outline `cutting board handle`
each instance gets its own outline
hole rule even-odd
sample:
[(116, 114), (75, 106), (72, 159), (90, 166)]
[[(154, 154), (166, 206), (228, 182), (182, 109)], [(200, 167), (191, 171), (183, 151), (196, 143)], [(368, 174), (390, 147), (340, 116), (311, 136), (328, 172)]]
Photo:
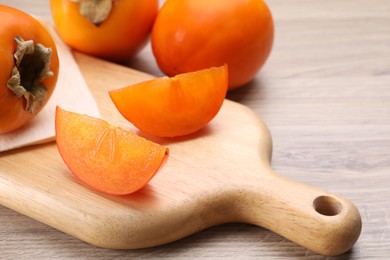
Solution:
[(355, 205), (348, 200), (342, 197), (304, 184), (291, 181), (284, 178), (277, 174), (270, 168), (263, 168), (268, 174), (262, 174), (257, 182), (251, 179), (250, 191), (245, 194), (249, 194), (245, 208), (250, 211), (243, 214), (248, 217), (245, 221), (268, 229), (310, 250), (323, 255), (338, 255), (350, 250), (357, 240), (360, 234), (362, 225), (361, 217), (358, 210)]

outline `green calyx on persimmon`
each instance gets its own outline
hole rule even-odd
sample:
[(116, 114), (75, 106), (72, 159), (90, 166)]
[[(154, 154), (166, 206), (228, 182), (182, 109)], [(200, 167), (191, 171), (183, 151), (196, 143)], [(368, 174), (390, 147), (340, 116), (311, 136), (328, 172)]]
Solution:
[(34, 45), (33, 40), (24, 41), (22, 37), (18, 36), (14, 39), (17, 45), (14, 55), (15, 65), (12, 71), (12, 74), (6, 85), (16, 96), (21, 97), (23, 96), (26, 100), (26, 111), (36, 114), (45, 102), (48, 91), (46, 87), (41, 81), (47, 77), (53, 76), (53, 73), (50, 69), (50, 64), (52, 53), (52, 48), (47, 48), (41, 44)]
[(112, 0), (70, 0), (73, 2), (79, 3), (80, 7), (79, 6), (80, 14), (83, 16), (95, 25), (98, 26), (105, 21), (108, 17), (111, 11), (112, 7)]

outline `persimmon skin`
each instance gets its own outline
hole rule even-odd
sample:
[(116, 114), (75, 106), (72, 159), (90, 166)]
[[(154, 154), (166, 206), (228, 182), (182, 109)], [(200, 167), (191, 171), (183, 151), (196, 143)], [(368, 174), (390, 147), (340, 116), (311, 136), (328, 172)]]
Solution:
[(68, 0), (50, 0), (53, 19), (55, 23), (57, 30), (63, 41), (76, 50), (91, 55), (117, 62), (123, 62), (128, 60), (135, 56), (138, 51), (144, 46), (149, 36), (153, 23), (158, 11), (158, 0), (146, 0), (138, 1), (118, 0), (113, 2), (113, 7), (110, 14), (106, 20), (98, 26), (95, 25), (80, 14), (79, 9), (79, 4)]
[(41, 108), (42, 110), (50, 98), (55, 88), (58, 76), (59, 66), (59, 61), (56, 47), (54, 41), (50, 35), (39, 22), (29, 15), (21, 11), (4, 5), (0, 5), (0, 15), (1, 19), (0, 26), (0, 79), (0, 134), (8, 133), (17, 129), (28, 123), (32, 119), (40, 112), (38, 110), (36, 114), (26, 111), (26, 100), (22, 97), (18, 97), (7, 87), (7, 83), (11, 76), (13, 68), (15, 64), (13, 56), (16, 50), (16, 44), (14, 38), (19, 35), (25, 40), (33, 40), (35, 45), (39, 43), (48, 48), (52, 48), (52, 54), (50, 66), (50, 70), (53, 72), (53, 76), (44, 78), (42, 82), (46, 87), (48, 91), (44, 102)]
[(56, 143), (61, 156), (66, 164), (75, 176), (83, 183), (97, 191), (113, 195), (123, 195), (135, 192), (145, 186), (156, 173), (165, 163), (168, 157), (168, 149), (158, 144), (145, 139), (133, 133), (118, 127), (113, 126), (103, 120), (67, 111), (57, 107), (56, 112), (55, 124), (56, 132)]
[(119, 89), (109, 91), (110, 96), (120, 113), (130, 122), (143, 132), (152, 135), (160, 137), (173, 137), (182, 136), (194, 133), (202, 128), (210, 122), (218, 113), (222, 105), (227, 92), (228, 82), (228, 69), (226, 65), (220, 67), (216, 67), (178, 75), (172, 78), (164, 77), (139, 83), (134, 85)]
[(272, 49), (274, 30), (272, 15), (266, 4), (261, 0), (232, 0), (228, 1), (214, 0), (167, 0), (159, 12), (153, 27), (151, 41), (153, 53), (160, 68), (164, 73), (170, 76), (215, 66), (219, 66), (225, 63), (229, 65), (229, 90), (242, 86), (253, 78), (266, 61)]

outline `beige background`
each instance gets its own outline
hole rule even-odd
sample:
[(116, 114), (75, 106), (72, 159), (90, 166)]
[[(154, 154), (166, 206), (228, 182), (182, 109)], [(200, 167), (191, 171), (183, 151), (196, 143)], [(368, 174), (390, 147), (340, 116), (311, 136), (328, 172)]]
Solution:
[[(324, 1), (302, 0), (267, 0), (275, 19), (276, 35), (273, 51), (266, 65), (252, 82), (243, 88), (230, 92), (228, 98), (248, 105), (262, 117), (272, 132), (274, 143), (273, 168), (282, 175), (294, 180), (310, 184), (344, 196), (354, 202), (360, 210), (364, 222), (361, 236), (353, 250), (337, 259), (382, 259), (390, 257), (390, 62), (390, 0), (332, 0)], [(0, 205), (0, 258), (75, 258), (79, 259), (92, 258), (106, 259), (113, 258), (189, 258), (282, 259), (324, 259), (267, 230), (244, 224), (229, 224), (215, 227), (170, 244), (149, 249), (116, 251), (97, 248), (5, 208)], [(10, 5), (51, 20), (48, 0), (0, 0), (0, 4)], [(162, 74), (157, 67), (148, 44), (129, 66), (158, 76)]]

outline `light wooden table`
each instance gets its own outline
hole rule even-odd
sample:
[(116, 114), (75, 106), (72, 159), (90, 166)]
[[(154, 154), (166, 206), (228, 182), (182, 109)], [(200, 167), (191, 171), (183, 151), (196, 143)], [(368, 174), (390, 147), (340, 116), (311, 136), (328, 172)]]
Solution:
[[(353, 250), (336, 259), (390, 259), (390, 0), (332, 0), (324, 1), (302, 0), (268, 0), (276, 25), (276, 36), (273, 51), (266, 65), (253, 81), (243, 88), (229, 93), (228, 98), (248, 105), (262, 117), (272, 132), (274, 144), (273, 168), (282, 175), (294, 180), (310, 184), (344, 196), (356, 204), (362, 216), (363, 228), (361, 235)], [(17, 213), (0, 205), (0, 259), (70, 258), (74, 259), (147, 258), (203, 258), (246, 259), (250, 258), (265, 259), (324, 259), (267, 230), (246, 224), (227, 224), (209, 229), (168, 245), (139, 250), (109, 250), (95, 247)], [(48, 0), (0, 0), (0, 4), (10, 5), (51, 20)], [(148, 44), (129, 66), (158, 76), (162, 74), (157, 67)]]

